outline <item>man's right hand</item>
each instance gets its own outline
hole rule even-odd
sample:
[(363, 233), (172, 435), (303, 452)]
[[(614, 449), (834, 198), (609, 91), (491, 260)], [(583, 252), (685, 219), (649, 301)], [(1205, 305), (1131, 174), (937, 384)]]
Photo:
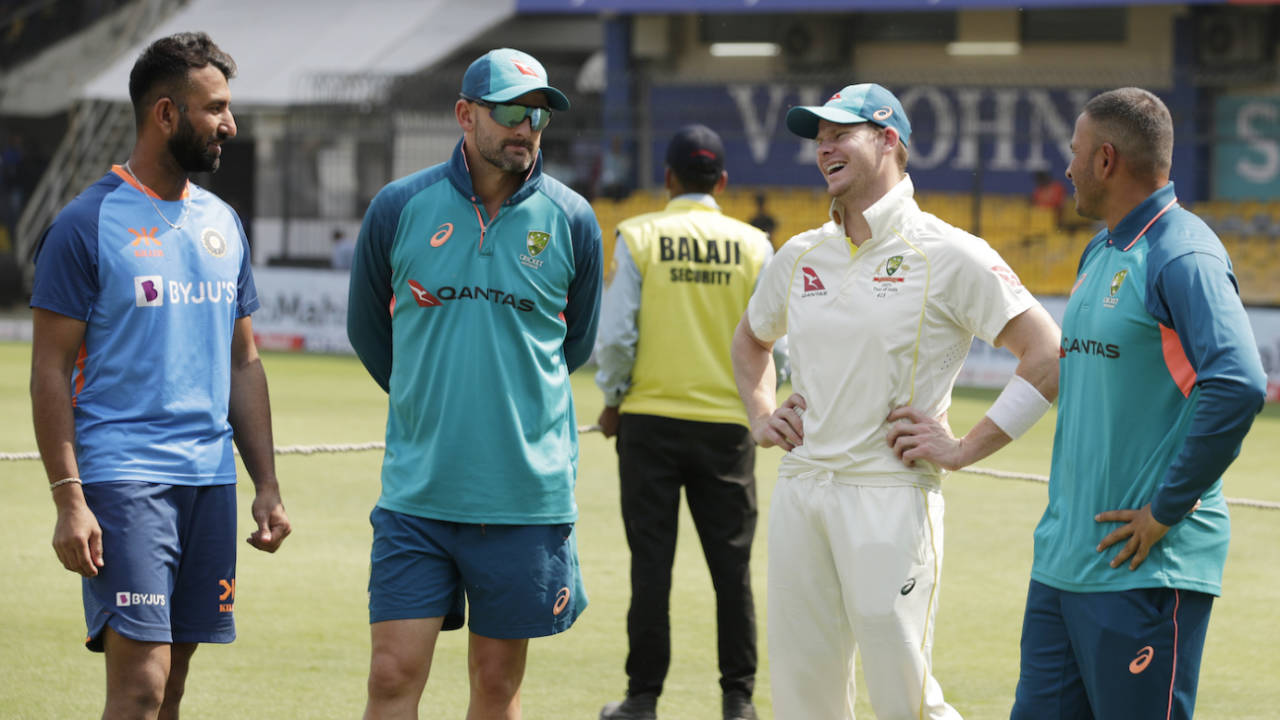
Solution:
[(802, 415), (807, 406), (803, 397), (797, 393), (793, 393), (770, 416), (753, 420), (751, 430), (753, 438), (760, 447), (778, 446), (790, 451), (803, 444), (804, 433)]
[(597, 421), (605, 438), (611, 438), (616, 436), (618, 431), (620, 415), (619, 411), (619, 407), (610, 407), (606, 406), (603, 409)]
[[(77, 484), (54, 489), (58, 512), (52, 544), (59, 559), (65, 568), (86, 577), (96, 576), (103, 565), (102, 531), (96, 517), (86, 504), (80, 486)], [(65, 493), (66, 497), (57, 497), (57, 493)]]

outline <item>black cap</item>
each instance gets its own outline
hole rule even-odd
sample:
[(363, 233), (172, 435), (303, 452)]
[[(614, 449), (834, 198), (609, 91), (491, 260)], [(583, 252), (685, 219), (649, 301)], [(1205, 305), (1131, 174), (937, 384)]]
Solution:
[(666, 163), (682, 181), (697, 181), (703, 183), (713, 183), (718, 179), (724, 168), (724, 148), (719, 135), (711, 129), (701, 124), (693, 124), (682, 127), (677, 131), (668, 145)]

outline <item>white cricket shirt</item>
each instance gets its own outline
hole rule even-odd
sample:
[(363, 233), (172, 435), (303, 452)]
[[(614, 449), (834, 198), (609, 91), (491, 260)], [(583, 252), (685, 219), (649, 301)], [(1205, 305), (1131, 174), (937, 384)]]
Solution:
[(944, 471), (929, 463), (906, 467), (887, 444), (888, 413), (905, 404), (938, 419), (949, 409), (951, 391), (975, 335), (992, 344), (1007, 322), (1036, 303), (1003, 259), (983, 240), (946, 223), (918, 208), (909, 175), (864, 212), (873, 236), (858, 248), (847, 238), (839, 218), (790, 239), (764, 271), (747, 310), (752, 332), (766, 342), (788, 335), (795, 391), (805, 398), (804, 444), (786, 455), (780, 469), (788, 474), (820, 469), (835, 472), (841, 481), (861, 484), (938, 486)]

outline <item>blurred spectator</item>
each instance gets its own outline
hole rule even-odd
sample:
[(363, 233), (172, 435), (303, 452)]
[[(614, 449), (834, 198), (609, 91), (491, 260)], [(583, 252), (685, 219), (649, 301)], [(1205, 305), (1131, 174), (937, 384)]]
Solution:
[(748, 220), (750, 224), (766, 233), (771, 243), (773, 242), (773, 234), (777, 226), (777, 221), (768, 211), (765, 206), (767, 198), (763, 192), (755, 194), (756, 211), (755, 215)]
[(343, 228), (335, 228), (333, 232), (333, 245), (330, 264), (332, 268), (347, 271), (351, 270), (356, 245), (355, 241)]
[(625, 199), (632, 192), (631, 181), (631, 159), (624, 149), (621, 135), (613, 135), (609, 149), (602, 158), (601, 177), (601, 194), (615, 201)]
[(1061, 226), (1063, 218), (1063, 208), (1066, 197), (1065, 187), (1061, 182), (1056, 180), (1046, 171), (1037, 171), (1034, 175), (1035, 186), (1031, 195), (1031, 202), (1034, 207), (1041, 207), (1050, 209), (1054, 212), (1055, 225)]

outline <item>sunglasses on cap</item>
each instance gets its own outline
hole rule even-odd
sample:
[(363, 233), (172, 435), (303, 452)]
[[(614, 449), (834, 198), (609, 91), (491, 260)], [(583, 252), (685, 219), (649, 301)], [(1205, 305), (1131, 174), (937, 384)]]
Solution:
[(463, 96), (468, 101), (482, 106), (490, 110), (490, 114), (495, 122), (504, 127), (515, 128), (528, 118), (533, 131), (541, 131), (549, 124), (552, 112), (549, 108), (528, 106), (519, 104), (505, 103), (496, 103), (480, 99)]

